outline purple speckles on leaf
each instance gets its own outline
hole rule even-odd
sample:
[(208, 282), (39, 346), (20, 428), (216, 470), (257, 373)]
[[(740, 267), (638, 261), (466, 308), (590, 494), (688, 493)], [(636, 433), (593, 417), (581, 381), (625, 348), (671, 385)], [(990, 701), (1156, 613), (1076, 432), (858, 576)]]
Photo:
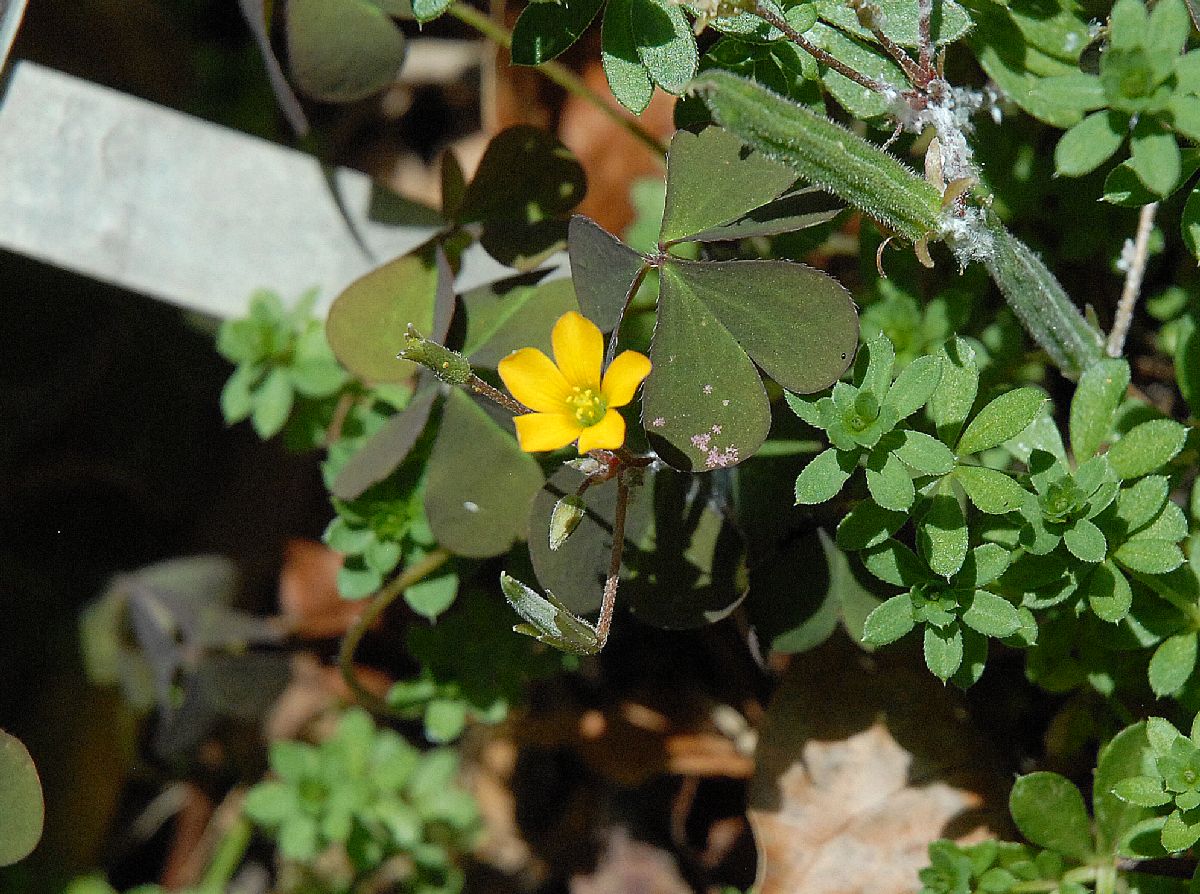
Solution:
[(663, 427), (666, 423), (665, 417), (659, 416), (654, 419), (651, 423), (652, 427), (659, 428)]
[(710, 383), (703, 386), (703, 393), (706, 395), (711, 395), (713, 392), (713, 387)]
[(711, 438), (711, 434), (707, 432), (691, 436), (691, 442), (694, 447), (699, 450), (708, 450)]
[(714, 424), (711, 428), (712, 434), (720, 434), (722, 431), (722, 426), (718, 424)]
[(715, 447), (709, 449), (705, 459), (705, 469), (711, 469), (722, 468), (735, 465), (739, 462), (739, 452), (737, 447), (731, 445), (722, 450)]

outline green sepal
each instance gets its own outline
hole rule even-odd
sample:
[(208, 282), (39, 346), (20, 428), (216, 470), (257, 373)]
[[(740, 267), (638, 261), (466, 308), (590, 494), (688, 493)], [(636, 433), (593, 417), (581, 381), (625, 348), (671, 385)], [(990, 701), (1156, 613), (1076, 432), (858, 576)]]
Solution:
[(557, 551), (577, 528), (584, 516), (586, 509), (583, 498), (576, 494), (570, 494), (560, 499), (555, 505), (551, 515), (549, 527), (549, 546), (552, 551)]
[(502, 572), (500, 578), (501, 589), (512, 608), (527, 622), (513, 627), (514, 631), (534, 638), (561, 651), (578, 655), (596, 654), (600, 648), (595, 627), (571, 613), (549, 590), (544, 598), (526, 585)]

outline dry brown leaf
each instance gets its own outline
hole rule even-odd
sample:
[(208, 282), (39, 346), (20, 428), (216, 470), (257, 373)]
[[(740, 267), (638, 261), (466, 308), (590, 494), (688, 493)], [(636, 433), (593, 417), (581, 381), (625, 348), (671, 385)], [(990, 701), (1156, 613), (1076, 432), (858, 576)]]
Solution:
[(665, 851), (650, 844), (632, 838), (624, 828), (614, 828), (609, 831), (608, 841), (603, 853), (593, 872), (587, 875), (577, 875), (571, 879), (569, 887), (571, 894), (663, 894), (692, 894), (693, 888), (684, 881), (672, 856)]
[[(553, 714), (523, 716), (512, 728), (519, 743), (544, 747), (568, 747), (576, 751), (583, 761), (600, 776), (626, 787), (638, 787), (659, 774), (748, 779), (754, 768), (753, 759), (740, 751), (738, 746), (712, 722), (713, 705), (700, 698), (681, 698), (657, 708), (632, 698), (596, 710), (561, 704)], [(646, 702), (655, 699), (653, 693), (646, 693)]]
[[(264, 735), (269, 741), (298, 738), (313, 720), (337, 705), (353, 703), (355, 698), (346, 685), (338, 667), (322, 664), (316, 656), (310, 653), (297, 653), (291, 660), (291, 680), (263, 722)], [(356, 676), (365, 688), (381, 698), (385, 697), (394, 681), (384, 673), (371, 668), (356, 665)]]
[[(570, 95), (564, 102), (559, 121), (558, 133), (561, 140), (577, 157), (587, 175), (587, 193), (575, 212), (590, 216), (606, 229), (618, 234), (633, 220), (634, 212), (630, 199), (630, 190), (636, 180), (646, 177), (662, 178), (664, 174), (663, 159), (635, 138), (626, 130), (586, 100)], [(657, 89), (649, 106), (641, 116), (635, 116), (621, 108), (611, 94), (601, 64), (595, 60), (584, 65), (581, 77), (594, 92), (626, 118), (636, 121), (665, 144), (674, 130), (673, 114), (675, 98)]]
[(990, 757), (990, 749), (967, 720), (956, 690), (944, 687), (907, 655), (869, 658), (845, 643), (832, 643), (793, 661), (768, 710), (757, 753), (758, 766), (750, 788), (750, 818), (760, 850), (760, 894), (900, 894), (920, 889), (916, 871), (927, 864), (927, 845), (941, 836), (970, 841), (1007, 829), (1006, 781)]
[(337, 590), (336, 576), (342, 564), (342, 557), (322, 544), (307, 540), (293, 539), (287, 543), (279, 583), (279, 600), (281, 611), (291, 631), (297, 636), (315, 639), (341, 636), (366, 607), (367, 601), (349, 601), (342, 598)]

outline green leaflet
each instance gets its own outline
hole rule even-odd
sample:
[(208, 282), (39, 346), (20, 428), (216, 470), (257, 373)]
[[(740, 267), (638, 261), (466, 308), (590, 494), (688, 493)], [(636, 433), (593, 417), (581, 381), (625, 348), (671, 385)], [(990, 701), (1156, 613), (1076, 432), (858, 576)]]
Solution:
[[(354, 0), (293, 0), (288, 4), (286, 30), (289, 65), (296, 83), (304, 94), (324, 102), (350, 102), (363, 99), (382, 90), (395, 79), (404, 61), (406, 45), (405, 36), (383, 10), (370, 3)], [(429, 18), (439, 15), (444, 7), (438, 3)]]
[[(918, 5), (900, 0), (880, 0), (876, 4), (883, 14), (883, 32), (901, 46), (915, 48), (918, 44)], [(934, 5), (934, 14), (931, 21), (931, 35), (936, 45), (948, 44), (964, 36), (971, 27), (971, 19), (962, 6), (952, 0), (945, 1)], [(853, 9), (847, 4), (832, 0), (822, 0), (817, 7), (822, 19), (863, 40), (876, 42), (873, 33), (860, 24)]]
[(1122, 359), (1105, 360), (1090, 367), (1083, 372), (1070, 407), (1069, 428), (1072, 451), (1078, 463), (1096, 454), (1101, 444), (1107, 439), (1113, 418), (1129, 384), (1130, 374), (1128, 364)]
[(32, 851), (41, 837), (44, 818), (43, 797), (38, 773), (28, 752), (21, 741), (0, 730), (0, 866), (5, 866), (21, 860)]
[(625, 107), (636, 114), (641, 114), (647, 107), (653, 95), (654, 85), (639, 58), (635, 36), (633, 31), (631, 13), (632, 0), (610, 0), (603, 15), (601, 60), (609, 86), (615, 98)]
[(706, 71), (690, 85), (705, 101), (717, 122), (763, 153), (786, 164), (806, 180), (829, 191), (878, 220), (914, 243), (939, 230), (941, 198), (939, 191), (886, 152), (831, 121), (785, 99), (748, 80), (720, 71)]
[(461, 389), (453, 389), (448, 395), (433, 455), (428, 466), (424, 503), (431, 530), (439, 543), (461, 555), (476, 558), (488, 557), (506, 552), (524, 533), (529, 504), (544, 482), (541, 470), (531, 455), (520, 450), (511, 434), (498, 426), (478, 404)]
[(669, 176), (659, 239), (662, 244), (671, 244), (720, 225), (727, 224), (775, 199), (795, 182), (795, 174), (785, 166), (758, 153), (748, 153), (742, 141), (736, 135), (712, 126), (696, 134), (681, 129), (672, 136), (668, 156)]
[(1010, 794), (1010, 808), (1013, 818), (1022, 834), (1032, 843), (1081, 860), (1091, 849), (1091, 825), (1081, 793), (1073, 783), (1058, 774), (1044, 771), (1019, 777)]
[(685, 90), (698, 67), (698, 49), (689, 21), (680, 6), (665, 0), (630, 0), (631, 27), (637, 43), (637, 54), (651, 80), (668, 93), (679, 95)]
[(603, 0), (573, 0), (562, 3), (530, 3), (521, 13), (512, 31), (511, 59), (514, 65), (536, 66), (555, 58), (567, 49), (581, 36), (600, 10)]

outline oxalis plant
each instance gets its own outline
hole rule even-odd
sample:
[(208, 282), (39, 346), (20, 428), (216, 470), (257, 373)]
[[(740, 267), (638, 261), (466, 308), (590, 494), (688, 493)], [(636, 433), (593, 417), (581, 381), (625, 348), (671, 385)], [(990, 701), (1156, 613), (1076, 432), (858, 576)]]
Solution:
[[(865, 649), (907, 649), (941, 681), (969, 690), (998, 662), (1015, 667), (1055, 705), (1047, 742), (1097, 746), (1089, 805), (1073, 780), (1041, 771), (1017, 779), (1009, 803), (1022, 842), (935, 843), (919, 879), (928, 893), (1188, 891), (1200, 829), (1200, 746), (1190, 718), (1200, 711), (1200, 510), (1194, 425), (1200, 398), (1200, 225), (1196, 8), (1183, 0), (995, 4), (984, 0), (716, 0), (571, 0), (528, 4), (510, 33), (468, 5), (446, 1), (294, 0), (283, 4), (289, 82), (280, 99), (358, 100), (391, 81), (404, 50), (396, 19), (454, 16), (618, 121), (666, 164), (660, 183), (638, 187), (639, 219), (619, 235), (574, 212), (587, 188), (581, 165), (553, 135), (521, 125), (495, 135), (471, 178), (445, 153), (440, 208), (414, 210), (432, 234), (422, 246), (371, 271), (336, 297), (323, 327), (264, 294), (246, 320), (226, 324), (217, 346), (236, 367), (222, 402), (227, 418), (322, 452), (333, 517), (324, 538), (345, 560), (337, 583), (344, 598), (372, 600), (340, 645), (339, 664), (352, 693), (377, 715), (421, 720), (428, 741), (451, 743), (469, 723), (501, 720), (528, 680), (594, 661), (620, 625), (694, 629), (734, 616), (758, 653), (808, 651), (842, 630)], [(291, 789), (320, 770), (323, 751), (272, 760), (278, 779), (255, 788), (248, 815), (300, 857), (335, 842)], [(404, 644), (420, 669), (380, 698), (359, 682), (353, 663), (364, 633), (400, 598), (417, 617)], [(625, 109), (640, 115), (657, 90), (676, 95), (676, 131), (665, 146), (555, 59), (596, 22), (609, 91)], [(334, 831), (362, 829), (381, 853), (416, 848), (420, 830), (386, 817), (409, 810), (403, 782), (366, 791)], [(490, 280), (463, 276), (472, 252), (497, 262)], [(335, 41), (322, 28), (335, 12), (347, 25)]]

